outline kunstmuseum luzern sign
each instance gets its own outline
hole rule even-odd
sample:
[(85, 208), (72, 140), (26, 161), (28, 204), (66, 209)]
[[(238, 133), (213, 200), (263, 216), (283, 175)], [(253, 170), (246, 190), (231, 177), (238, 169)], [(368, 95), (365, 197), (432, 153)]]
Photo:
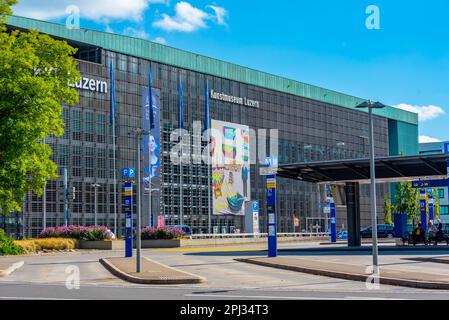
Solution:
[(97, 80), (88, 78), (86, 77), (82, 77), (77, 83), (73, 84), (68, 84), (72, 87), (74, 87), (77, 89), (93, 91), (93, 92), (106, 93), (108, 92), (108, 85), (106, 81)]
[(249, 99), (246, 97), (238, 97), (221, 93), (215, 92), (214, 90), (210, 90), (210, 95), (211, 99), (227, 102), (255, 108), (259, 108), (260, 106), (260, 102), (255, 100)]

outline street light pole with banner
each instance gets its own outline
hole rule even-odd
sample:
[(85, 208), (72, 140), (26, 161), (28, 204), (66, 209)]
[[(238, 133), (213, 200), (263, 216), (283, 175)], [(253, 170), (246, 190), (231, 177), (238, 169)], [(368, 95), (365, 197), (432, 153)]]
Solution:
[[(147, 205), (149, 209), (144, 212), (148, 212), (148, 216), (144, 221), (145, 226), (154, 226), (158, 224), (159, 206), (159, 196), (161, 180), (160, 171), (160, 152), (161, 148), (160, 139), (160, 90), (155, 88), (151, 88), (152, 84), (152, 79), (151, 72), (149, 72), (149, 87), (142, 87), (142, 91), (141, 128), (151, 134), (142, 136), (143, 177), (142, 184), (145, 192), (148, 191), (148, 200)], [(153, 195), (153, 191), (157, 195), (154, 199)]]

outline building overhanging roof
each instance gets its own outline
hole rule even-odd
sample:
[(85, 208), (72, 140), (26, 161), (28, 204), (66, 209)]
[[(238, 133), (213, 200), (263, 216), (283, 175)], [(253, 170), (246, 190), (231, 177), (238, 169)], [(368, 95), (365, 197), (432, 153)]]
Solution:
[[(339, 183), (350, 182), (369, 183), (370, 179), (370, 159), (356, 159), (354, 160), (339, 160), (315, 162), (281, 165), (277, 174), (281, 177), (309, 182), (316, 183)], [(425, 178), (432, 179), (443, 179), (447, 178), (447, 162), (449, 159), (449, 155), (442, 154), (430, 155), (405, 156), (375, 158), (376, 174), (376, 178), (379, 182), (393, 182), (408, 181)]]

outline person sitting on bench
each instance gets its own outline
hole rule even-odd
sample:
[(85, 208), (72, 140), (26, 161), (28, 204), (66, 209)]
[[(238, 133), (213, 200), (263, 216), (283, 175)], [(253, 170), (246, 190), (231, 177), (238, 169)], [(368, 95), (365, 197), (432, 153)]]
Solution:
[(421, 223), (418, 223), (418, 225), (416, 229), (414, 230), (412, 234), (413, 244), (416, 245), (416, 243), (421, 242), (425, 242), (425, 232), (422, 227)]

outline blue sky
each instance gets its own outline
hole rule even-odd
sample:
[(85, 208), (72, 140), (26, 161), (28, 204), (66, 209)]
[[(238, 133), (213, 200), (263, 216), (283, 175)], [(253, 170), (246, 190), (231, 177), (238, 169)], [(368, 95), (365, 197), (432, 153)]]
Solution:
[[(23, 0), (16, 9), (16, 14), (47, 20), (65, 22), (67, 5), (77, 5), (80, 9), (81, 27), (91, 28), (145, 38), (177, 47), (308, 83), (416, 111), (420, 113), (420, 135), (424, 141), (441, 140), (449, 140), (449, 131), (445, 124), (449, 122), (449, 12), (449, 0), (416, 1), (396, 0), (317, 0), (311, 1), (223, 0), (199, 1), (147, 0)], [(369, 15), (365, 11), (370, 4), (379, 7), (380, 29), (370, 30), (366, 28), (365, 22)]]

